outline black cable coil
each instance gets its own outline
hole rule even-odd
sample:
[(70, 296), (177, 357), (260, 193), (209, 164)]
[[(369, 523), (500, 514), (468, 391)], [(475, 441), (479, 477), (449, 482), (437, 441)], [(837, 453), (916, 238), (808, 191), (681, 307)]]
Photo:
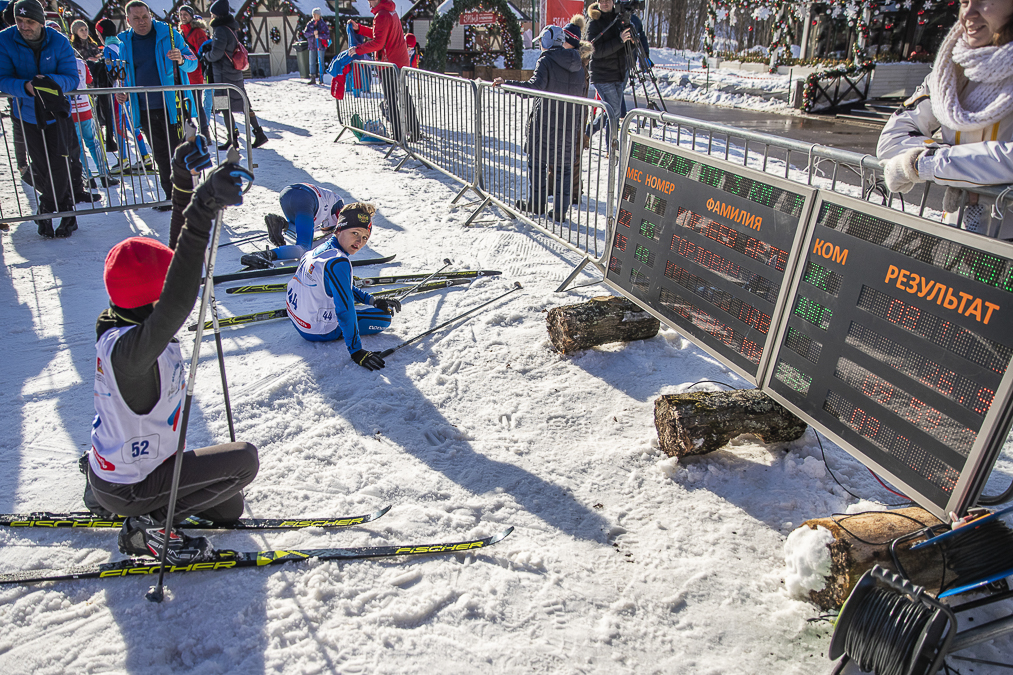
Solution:
[(909, 671), (913, 659), (918, 657), (915, 648), (934, 612), (923, 604), (893, 590), (876, 587), (870, 590), (856, 610), (845, 640), (845, 652), (866, 672), (873, 672), (877, 675), (903, 675)]

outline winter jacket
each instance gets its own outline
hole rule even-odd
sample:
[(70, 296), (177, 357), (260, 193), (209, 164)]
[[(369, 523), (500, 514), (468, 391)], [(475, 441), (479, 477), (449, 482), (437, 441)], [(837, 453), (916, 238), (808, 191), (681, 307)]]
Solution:
[(25, 85), (37, 75), (49, 75), (62, 91), (70, 91), (79, 88), (79, 78), (75, 54), (68, 39), (55, 29), (44, 27), (44, 38), (42, 46), (38, 54), (28, 45), (15, 25), (0, 32), (0, 91), (13, 96), (16, 100), (12, 107), (11, 114), (27, 123), (36, 124), (34, 97), (25, 92)]
[[(308, 49), (312, 51), (325, 51), (330, 38), (330, 27), (322, 18), (318, 20), (310, 20), (303, 30), (303, 33), (308, 45)], [(319, 34), (315, 39), (313, 35), (314, 30)]]
[[(212, 19), (212, 46), (207, 55), (207, 61), (212, 64), (213, 82), (220, 84), (233, 84), (245, 91), (245, 81), (243, 72), (234, 67), (231, 57), (239, 44), (238, 35), (240, 28), (238, 23), (232, 14)], [(228, 90), (231, 112), (240, 112), (244, 111), (244, 98), (239, 92)], [(218, 90), (216, 94), (223, 95), (224, 91)]]
[(82, 59), (87, 60), (93, 59), (101, 57), (102, 48), (89, 36), (85, 41), (76, 36), (72, 39), (72, 45)]
[[(584, 134), (576, 128), (580, 120), (577, 114), (578, 105), (540, 98), (536, 98), (527, 121), (527, 137), (524, 150), (540, 162), (554, 165), (572, 162), (573, 147), (578, 147)], [(509, 85), (568, 96), (581, 97), (585, 90), (585, 73), (578, 50), (555, 47), (541, 52), (532, 76), (527, 82), (507, 81)]]
[[(156, 35), (155, 52), (159, 74), (159, 81), (164, 86), (174, 85), (174, 63), (166, 55), (173, 47), (173, 40), (183, 56), (183, 61), (179, 66), (181, 73), (189, 73), (197, 67), (196, 57), (190, 50), (181, 34), (166, 23), (153, 20), (152, 25)], [(117, 34), (120, 41), (120, 59), (125, 62), (125, 78), (122, 84), (126, 87), (136, 87), (133, 54), (133, 28)], [(177, 120), (175, 91), (168, 91), (163, 93), (169, 124), (176, 124)], [(133, 124), (135, 128), (141, 128), (140, 108), (136, 94), (131, 94), (130, 98)], [(191, 92), (185, 92), (186, 98), (190, 100), (190, 110), (197, 110), (196, 101)]]
[[(933, 113), (931, 106), (931, 93), (927, 78), (888, 121), (881, 133), (877, 147), (877, 156), (883, 161), (912, 148), (935, 148), (935, 168), (932, 180), (939, 184), (973, 191), (976, 186), (1013, 184), (1013, 113), (981, 130), (961, 132), (942, 126)], [(1003, 238), (1013, 237), (1013, 210), (1007, 210), (999, 236)], [(979, 84), (968, 81), (962, 99)], [(941, 141), (932, 137), (937, 131), (941, 131)], [(955, 221), (955, 216), (947, 218), (947, 222)], [(988, 199), (981, 202), (991, 204), (993, 200)]]
[[(193, 54), (197, 55), (200, 47), (208, 38), (206, 31), (206, 25), (201, 19), (193, 18), (189, 24), (180, 24), (180, 30), (188, 46)], [(201, 84), (205, 83), (203, 69), (198, 61), (197, 67), (188, 74), (190, 84)]]
[(372, 39), (356, 47), (356, 55), (377, 52), (379, 60), (392, 63), (400, 68), (408, 66), (409, 62), (409, 57), (404, 34), (400, 19), (396, 13), (393, 0), (381, 0), (376, 7), (370, 9), (375, 16), (373, 28), (363, 25), (359, 26), (358, 33)]
[(590, 66), (590, 83), (605, 83), (624, 82), (628, 67), (626, 63), (625, 44), (621, 37), (622, 30), (619, 21), (612, 22), (618, 17), (614, 7), (610, 13), (602, 12), (599, 5), (597, 1), (588, 8), (589, 21), (586, 30), (586, 39), (593, 44), (594, 50)]
[[(92, 119), (92, 109), (88, 95), (76, 95), (71, 97), (72, 113), (72, 120), (76, 123)], [(86, 63), (80, 59), (76, 60), (79, 76), (81, 82), (90, 85), (92, 81), (92, 75)], [(82, 85), (81, 89), (86, 88)]]

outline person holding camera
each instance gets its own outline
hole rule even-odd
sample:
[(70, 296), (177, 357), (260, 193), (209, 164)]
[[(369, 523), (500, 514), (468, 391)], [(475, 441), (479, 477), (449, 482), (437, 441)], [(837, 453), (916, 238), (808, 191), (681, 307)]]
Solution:
[(606, 108), (606, 115), (599, 114), (586, 131), (586, 135), (590, 136), (600, 130), (603, 125), (608, 124), (613, 139), (617, 133), (629, 65), (626, 61), (626, 43), (634, 39), (632, 26), (626, 22), (622, 21), (613, 0), (599, 0), (588, 8), (589, 21), (587, 26), (586, 39), (594, 46), (590, 64), (590, 81)]

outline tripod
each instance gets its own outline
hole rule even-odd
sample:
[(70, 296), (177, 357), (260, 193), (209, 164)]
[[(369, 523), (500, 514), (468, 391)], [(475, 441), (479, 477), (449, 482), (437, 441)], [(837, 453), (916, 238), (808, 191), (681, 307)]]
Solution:
[[(633, 33), (633, 39), (624, 43), (626, 61), (629, 65), (629, 77), (634, 100), (634, 108), (639, 107), (637, 96), (637, 85), (639, 84), (643, 91), (644, 98), (648, 109), (659, 111), (658, 103), (666, 113), (667, 107), (661, 95), (656, 76), (653, 72), (653, 68), (639, 37), (639, 32), (627, 18), (621, 26), (630, 28)], [(647, 84), (648, 80), (652, 83), (656, 96), (656, 101), (651, 99)]]

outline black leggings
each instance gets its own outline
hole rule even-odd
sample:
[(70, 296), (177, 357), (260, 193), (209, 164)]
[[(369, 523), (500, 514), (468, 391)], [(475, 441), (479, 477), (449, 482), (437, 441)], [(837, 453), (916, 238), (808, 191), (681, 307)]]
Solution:
[[(192, 514), (221, 523), (233, 522), (240, 518), (244, 509), (242, 490), (256, 477), (259, 467), (257, 448), (249, 443), (235, 442), (184, 452), (173, 521), (176, 525)], [(112, 513), (128, 517), (149, 514), (158, 522), (166, 519), (175, 461), (174, 455), (164, 462), (140, 482), (131, 484), (118, 484), (105, 481), (89, 467), (88, 477), (96, 501)]]

